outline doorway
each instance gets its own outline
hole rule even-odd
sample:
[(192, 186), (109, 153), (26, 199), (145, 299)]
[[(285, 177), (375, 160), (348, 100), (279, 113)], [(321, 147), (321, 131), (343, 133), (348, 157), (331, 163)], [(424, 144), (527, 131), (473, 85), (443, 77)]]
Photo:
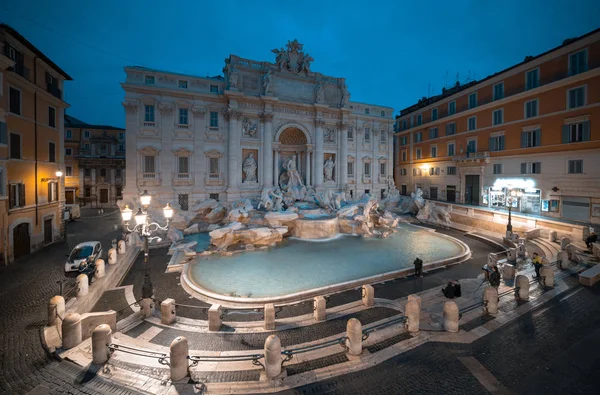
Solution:
[(52, 218), (50, 218), (44, 220), (44, 244), (48, 244), (52, 243), (53, 239), (53, 235)]
[(30, 253), (30, 246), (29, 223), (23, 223), (16, 226), (13, 230), (13, 239), (14, 249), (13, 254), (15, 260)]
[(480, 187), (480, 175), (465, 175), (465, 199), (464, 203), (471, 205), (479, 205)]
[(456, 202), (456, 186), (452, 185), (448, 185), (446, 188), (446, 195), (447, 199), (446, 200), (450, 202)]
[(108, 189), (104, 188), (102, 189), (100, 189), (100, 203), (108, 203)]
[(65, 190), (65, 197), (66, 203), (67, 205), (74, 204), (75, 198), (75, 191), (71, 190)]
[(438, 198), (438, 187), (430, 187), (430, 199), (437, 200)]

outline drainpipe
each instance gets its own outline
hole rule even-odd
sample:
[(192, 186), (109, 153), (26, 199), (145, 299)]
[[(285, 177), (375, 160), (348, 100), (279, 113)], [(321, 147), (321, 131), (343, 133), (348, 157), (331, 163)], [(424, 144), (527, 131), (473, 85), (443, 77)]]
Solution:
[[(39, 223), (38, 192), (38, 136), (37, 113), (37, 89), (34, 92), (34, 168), (35, 202), (35, 219), (36, 227)], [(37, 85), (37, 59), (38, 59), (37, 55), (34, 59), (34, 85), (38, 86)]]

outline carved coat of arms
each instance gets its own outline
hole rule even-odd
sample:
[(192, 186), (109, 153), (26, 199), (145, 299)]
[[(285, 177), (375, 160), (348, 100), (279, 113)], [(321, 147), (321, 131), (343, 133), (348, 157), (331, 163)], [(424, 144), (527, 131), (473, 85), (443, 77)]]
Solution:
[(301, 72), (308, 73), (310, 72), (310, 63), (315, 60), (307, 53), (305, 54), (302, 50), (304, 45), (299, 43), (297, 39), (288, 42), (286, 45), (286, 49), (283, 48), (279, 49), (273, 49), (272, 52), (276, 54), (276, 63), (280, 71), (286, 71), (296, 73), (296, 74)]

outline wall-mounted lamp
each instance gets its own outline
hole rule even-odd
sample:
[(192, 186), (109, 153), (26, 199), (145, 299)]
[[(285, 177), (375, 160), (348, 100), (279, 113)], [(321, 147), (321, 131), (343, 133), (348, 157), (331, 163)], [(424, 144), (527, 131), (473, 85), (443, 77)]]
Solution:
[(53, 177), (47, 178), (48, 177), (41, 178), (41, 182), (52, 182), (57, 181), (57, 179), (63, 176), (63, 172), (61, 170), (57, 170), (55, 173), (56, 178), (51, 178)]

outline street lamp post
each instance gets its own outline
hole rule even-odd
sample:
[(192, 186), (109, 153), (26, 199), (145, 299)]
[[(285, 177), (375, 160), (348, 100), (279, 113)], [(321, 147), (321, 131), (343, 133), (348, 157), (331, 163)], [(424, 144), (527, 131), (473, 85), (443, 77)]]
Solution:
[(512, 206), (515, 200), (516, 199), (521, 197), (523, 192), (514, 190), (511, 189), (508, 196), (506, 200), (508, 208), (508, 222), (506, 230), (512, 233), (512, 229), (511, 216)]
[(153, 294), (153, 288), (150, 276), (150, 272), (148, 266), (149, 246), (148, 248), (149, 241), (161, 238), (157, 237), (152, 237), (153, 233), (159, 230), (167, 230), (171, 219), (173, 215), (173, 209), (168, 202), (163, 209), (163, 213), (166, 220), (166, 225), (162, 226), (155, 222), (150, 222), (147, 211), (151, 201), (151, 195), (145, 190), (140, 197), (141, 206), (134, 216), (136, 224), (133, 228), (129, 228), (129, 222), (133, 215), (133, 210), (126, 205), (121, 214), (127, 231), (131, 233), (137, 233), (143, 238), (144, 254), (144, 281), (142, 289), (142, 298), (152, 298)]

